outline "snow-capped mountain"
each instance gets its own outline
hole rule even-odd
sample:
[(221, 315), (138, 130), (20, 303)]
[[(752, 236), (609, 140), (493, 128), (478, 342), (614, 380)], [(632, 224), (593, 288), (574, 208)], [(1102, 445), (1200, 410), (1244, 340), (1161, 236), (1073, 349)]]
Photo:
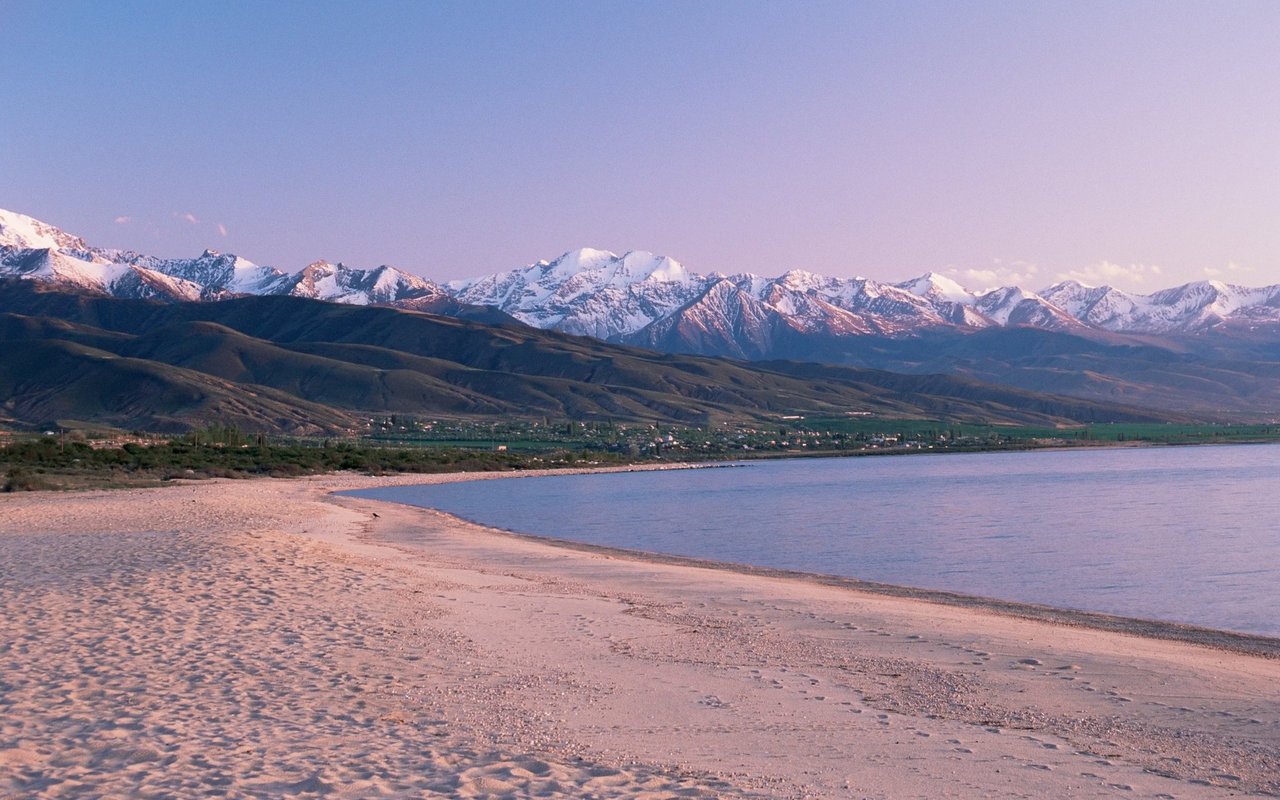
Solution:
[(387, 304), (423, 297), (437, 297), (446, 295), (442, 287), (432, 282), (385, 265), (369, 270), (350, 268), (341, 263), (331, 264), (325, 261), (316, 261), (292, 276), (286, 276), (274, 291), (252, 293), (284, 294), (356, 305)]
[(569, 252), (551, 262), (540, 261), (530, 266), (477, 279), (451, 282), (446, 286), (456, 299), (469, 304), (494, 306), (530, 325), (609, 340), (634, 332), (666, 316), (702, 294), (708, 284), (706, 277), (690, 274), (675, 260), (636, 250), (620, 256), (606, 251), (582, 249)]
[(267, 266), (260, 266), (238, 256), (207, 250), (195, 259), (164, 259), (128, 251), (100, 250), (102, 256), (114, 262), (129, 264), (187, 280), (202, 287), (205, 299), (215, 299), (221, 296), (243, 294), (279, 294), (288, 281), (289, 276), (277, 269)]
[(161, 297), (178, 300), (198, 300), (202, 298), (202, 287), (193, 282), (141, 266), (116, 261), (87, 245), (83, 240), (26, 216), (0, 211), (0, 275), (8, 275), (71, 286), (82, 290), (101, 291), (117, 296), (134, 298)]
[(78, 289), (131, 298), (154, 298), (178, 301), (215, 300), (237, 295), (290, 295), (353, 304), (387, 304), (448, 297), (438, 284), (388, 266), (367, 270), (319, 261), (291, 275), (271, 266), (261, 266), (238, 256), (208, 250), (193, 259), (161, 258), (132, 251), (97, 248), (46, 223), (21, 214), (0, 210), (0, 276), (12, 276), (71, 286)]
[(1130, 294), (1110, 287), (1090, 287), (1074, 281), (1065, 281), (1045, 290), (1044, 297), (1080, 321), (1090, 326), (1118, 332), (1163, 334), (1201, 331), (1215, 326), (1236, 324), (1251, 325), (1280, 323), (1280, 285), (1252, 288), (1226, 284), (1218, 281), (1199, 281), (1145, 295)]
[(977, 328), (1022, 324), (1061, 329), (1080, 324), (1043, 298), (1015, 287), (986, 294), (971, 293), (945, 276), (930, 274), (898, 285), (862, 278), (833, 278), (794, 268), (773, 279), (751, 274), (694, 274), (675, 261), (645, 252), (631, 252), (621, 256), (601, 250), (577, 250), (555, 259), (483, 278), (449, 283), (447, 289), (464, 302), (495, 306), (530, 325), (662, 349), (721, 354), (747, 358), (766, 357), (776, 351), (776, 342), (804, 336), (840, 337), (866, 335), (898, 336), (935, 328)]
[(1207, 280), (1144, 295), (1066, 281), (1036, 293), (1014, 285), (977, 293), (936, 272), (894, 285), (865, 278), (835, 278), (793, 268), (773, 278), (750, 274), (694, 273), (670, 258), (639, 250), (621, 254), (586, 248), (505, 272), (442, 285), (388, 266), (365, 270), (319, 260), (292, 274), (211, 249), (192, 259), (160, 258), (131, 251), (95, 248), (76, 236), (24, 215), (0, 210), (0, 275), (50, 282), (118, 296), (188, 301), (213, 300), (243, 294), (290, 295), (351, 304), (378, 304), (478, 318), (476, 305), (490, 308), (488, 321), (509, 321), (512, 317), (532, 326), (668, 350), (758, 358), (821, 352), (821, 344), (862, 336), (905, 337), (932, 331), (970, 332), (986, 328), (1025, 327), (1068, 332), (1097, 330), (1134, 334), (1188, 334), (1218, 327), (1280, 326), (1280, 285), (1252, 289)]
[(25, 215), (0, 209), (0, 246), (26, 250), (55, 249), (89, 260), (91, 254), (89, 246), (80, 238), (64, 232), (53, 226)]
[[(1250, 288), (1203, 280), (1144, 296), (1067, 281), (1036, 293), (1015, 285), (977, 293), (936, 272), (893, 285), (866, 278), (833, 278), (794, 268), (773, 279), (750, 274), (695, 274), (673, 260), (641, 251), (619, 256), (606, 251), (578, 249), (556, 259), (481, 278), (452, 282), (446, 287), (459, 300), (496, 306), (529, 325), (655, 347), (751, 357), (781, 333), (832, 336), (904, 336), (927, 330), (974, 330), (996, 327), (1026, 327), (1062, 331), (1100, 330), (1133, 334), (1194, 333), (1222, 325), (1280, 325), (1280, 285)], [(722, 344), (710, 349), (710, 339)]]

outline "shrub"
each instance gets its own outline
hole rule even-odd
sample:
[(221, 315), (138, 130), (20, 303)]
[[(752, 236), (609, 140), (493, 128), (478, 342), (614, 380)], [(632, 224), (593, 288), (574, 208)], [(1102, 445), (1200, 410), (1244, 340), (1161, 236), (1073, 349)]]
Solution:
[(9, 471), (3, 487), (4, 492), (49, 490), (57, 487), (42, 476), (22, 468), (14, 468)]

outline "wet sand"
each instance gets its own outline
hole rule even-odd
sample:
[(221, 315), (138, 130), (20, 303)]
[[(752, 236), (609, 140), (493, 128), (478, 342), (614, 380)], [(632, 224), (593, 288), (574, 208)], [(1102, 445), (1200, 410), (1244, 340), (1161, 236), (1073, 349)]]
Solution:
[(441, 513), (330, 495), (339, 489), (459, 478), (459, 476), (203, 482), (157, 490), (0, 496), (0, 797), (381, 796), (596, 797), (1211, 797), (1280, 793), (1280, 642), (896, 589), (559, 544), (492, 531)]

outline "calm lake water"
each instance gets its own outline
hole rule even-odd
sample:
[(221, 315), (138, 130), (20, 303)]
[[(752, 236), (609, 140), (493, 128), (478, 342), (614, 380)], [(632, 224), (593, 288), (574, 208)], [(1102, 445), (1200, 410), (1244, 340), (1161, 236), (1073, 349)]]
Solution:
[(734, 468), (546, 477), (356, 491), (361, 496), (441, 509), (488, 526), (597, 544), (810, 572), (1280, 636), (1280, 445), (1085, 450), (772, 461)]

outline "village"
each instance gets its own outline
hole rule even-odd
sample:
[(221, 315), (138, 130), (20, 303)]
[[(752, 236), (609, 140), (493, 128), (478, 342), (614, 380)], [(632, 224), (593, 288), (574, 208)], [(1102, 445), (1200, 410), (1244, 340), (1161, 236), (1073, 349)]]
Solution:
[(778, 419), (778, 423), (728, 421), (701, 426), (680, 426), (626, 422), (584, 422), (541, 420), (491, 422), (487, 421), (431, 419), (394, 415), (370, 420), (366, 440), (372, 443), (431, 445), (500, 450), (534, 450), (564, 448), (603, 452), (633, 458), (747, 457), (862, 452), (899, 452), (964, 449), (993, 449), (1014, 446), (1049, 446), (1068, 443), (1065, 438), (1040, 435), (1044, 432), (1013, 429), (1007, 432), (973, 426), (949, 426), (939, 423), (892, 420), (877, 426), (870, 420), (812, 419), (793, 416)]

